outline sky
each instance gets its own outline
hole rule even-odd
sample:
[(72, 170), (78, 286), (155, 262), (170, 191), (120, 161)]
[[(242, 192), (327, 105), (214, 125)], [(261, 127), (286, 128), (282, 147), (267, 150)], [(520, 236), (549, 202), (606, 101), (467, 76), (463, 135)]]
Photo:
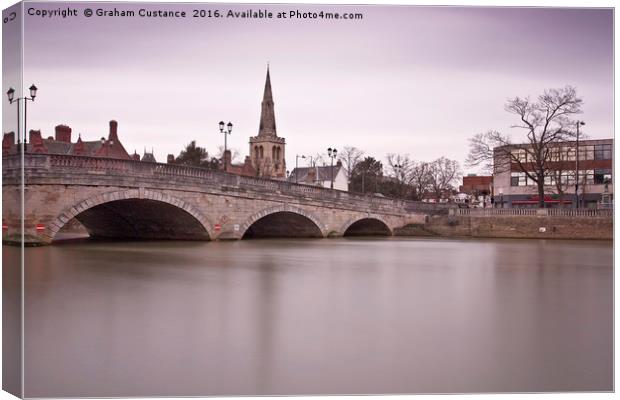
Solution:
[[(28, 105), (28, 128), (41, 129), (44, 137), (51, 136), (55, 125), (65, 123), (85, 140), (95, 140), (108, 134), (108, 120), (117, 119), (120, 140), (130, 153), (153, 148), (158, 161), (165, 162), (168, 153), (177, 155), (191, 139), (215, 154), (224, 141), (217, 124), (221, 120), (235, 124), (227, 146), (239, 150), (241, 161), (248, 153), (248, 138), (257, 134), (267, 63), (270, 67), (278, 135), (285, 138), (287, 170), (295, 167), (295, 155), (325, 154), (328, 147), (354, 146), (383, 161), (387, 153), (407, 154), (415, 160), (429, 161), (444, 156), (463, 163), (467, 155), (469, 137), (493, 128), (510, 134), (515, 142), (523, 140), (523, 133), (509, 127), (517, 121), (503, 109), (508, 97), (538, 95), (546, 89), (573, 85), (584, 102), (582, 120), (586, 122), (583, 132), (591, 138), (613, 138), (613, 18), (612, 9), (384, 6), (172, 4), (77, 3), (29, 2), (24, 7), (39, 10), (75, 8), (79, 16), (65, 18), (28, 16), (24, 17), (23, 88), (35, 83), (40, 90), (35, 102)], [(362, 12), (362, 20), (192, 18), (192, 9), (211, 10), (252, 10), (319, 12)], [(85, 8), (111, 10), (186, 10), (188, 18), (84, 17)], [(8, 73), (3, 80), (4, 86), (20, 87), (19, 79)], [(15, 119), (3, 118), (3, 131), (15, 130)], [(14, 106), (3, 101), (4, 116), (15, 113)], [(465, 173), (478, 171), (464, 167)]]

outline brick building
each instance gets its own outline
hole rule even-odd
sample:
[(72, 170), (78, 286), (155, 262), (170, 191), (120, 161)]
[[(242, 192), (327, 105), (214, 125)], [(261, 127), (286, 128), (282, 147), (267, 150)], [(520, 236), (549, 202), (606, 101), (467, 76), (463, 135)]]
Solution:
[(478, 196), (482, 195), (484, 196), (492, 194), (493, 176), (487, 176), (469, 175), (463, 177), (463, 184), (460, 186), (459, 191), (466, 194), (474, 196)]
[[(140, 159), (139, 155), (135, 154), (131, 156), (127, 153), (118, 136), (118, 123), (113, 120), (109, 122), (109, 131), (107, 139), (103, 136), (99, 140), (89, 141), (84, 141), (79, 134), (76, 142), (72, 142), (72, 129), (66, 125), (57, 125), (55, 128), (55, 135), (43, 138), (40, 130), (30, 130), (26, 151), (29, 153), (56, 154), (99, 157), (121, 159), (127, 160), (134, 159)], [(14, 132), (4, 133), (2, 144), (3, 154), (17, 153), (17, 148)]]
[[(581, 140), (578, 144), (574, 141), (566, 142), (553, 146), (550, 150), (548, 174), (545, 178), (545, 207), (575, 207), (577, 203), (575, 188), (578, 176), (579, 186), (579, 207), (587, 207), (592, 208), (610, 206), (613, 195), (612, 177), (613, 139), (601, 139), (599, 140)], [(493, 177), (494, 201), (496, 207), (538, 207), (537, 183), (530, 179), (514, 160), (502, 160), (500, 154), (506, 154), (495, 149), (495, 159), (496, 171)], [(527, 170), (533, 164), (524, 148), (516, 148), (511, 151), (512, 157), (516, 157)], [(577, 172), (577, 158), (579, 159)], [(577, 146), (579, 157), (577, 157)]]

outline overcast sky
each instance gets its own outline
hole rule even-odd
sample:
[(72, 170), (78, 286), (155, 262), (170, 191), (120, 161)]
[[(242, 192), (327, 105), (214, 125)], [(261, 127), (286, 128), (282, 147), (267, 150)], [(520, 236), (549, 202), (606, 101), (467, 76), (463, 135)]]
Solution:
[[(106, 136), (110, 118), (119, 121), (119, 137), (129, 152), (153, 147), (158, 161), (164, 161), (167, 153), (177, 153), (193, 139), (213, 153), (224, 143), (217, 124), (221, 120), (235, 124), (228, 146), (238, 149), (243, 157), (248, 154), (248, 137), (257, 134), (266, 67), (270, 62), (278, 135), (286, 138), (287, 168), (293, 170), (296, 154), (324, 153), (327, 147), (355, 146), (382, 160), (388, 152), (407, 154), (417, 160), (430, 160), (444, 156), (464, 162), (469, 137), (492, 128), (508, 132), (513, 119), (502, 107), (509, 96), (536, 96), (546, 88), (574, 85), (584, 100), (585, 133), (594, 138), (613, 138), (613, 104), (612, 13), (611, 9), (469, 8), (396, 6), (218, 5), (202, 6), (206, 10), (266, 9), (275, 13), (290, 10), (363, 13), (363, 20), (338, 21), (290, 19), (259, 20), (191, 18), (192, 4), (146, 5), (71, 3), (80, 16), (62, 19), (26, 16), (24, 33), (24, 88), (35, 82), (40, 93), (28, 111), (28, 127), (42, 130), (44, 136), (53, 135), (53, 127), (61, 122), (69, 125), (87, 141)], [(113, 10), (157, 9), (184, 10), (191, 16), (186, 19), (83, 17), (84, 8)], [(51, 3), (27, 3), (25, 8), (53, 9), (63, 5)], [(14, 130), (14, 120), (4, 117), (3, 131)], [(4, 101), (3, 112), (16, 112)], [(514, 131), (513, 140), (523, 138)]]

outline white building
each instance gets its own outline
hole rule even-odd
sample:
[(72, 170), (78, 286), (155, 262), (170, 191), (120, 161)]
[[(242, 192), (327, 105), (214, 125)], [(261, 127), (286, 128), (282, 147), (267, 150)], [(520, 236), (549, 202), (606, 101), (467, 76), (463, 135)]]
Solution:
[[(308, 185), (321, 186), (327, 188), (331, 188), (332, 174), (332, 166), (314, 166), (312, 167), (296, 168), (289, 174), (288, 181), (290, 182)], [(340, 161), (337, 164), (333, 166), (333, 188), (338, 190), (347, 191), (348, 189), (348, 183), (346, 175)]]

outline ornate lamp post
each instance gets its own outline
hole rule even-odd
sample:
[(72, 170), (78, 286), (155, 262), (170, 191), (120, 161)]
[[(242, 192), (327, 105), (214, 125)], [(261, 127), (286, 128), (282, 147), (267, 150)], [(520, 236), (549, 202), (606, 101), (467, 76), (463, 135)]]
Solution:
[(576, 155), (575, 178), (575, 200), (576, 198), (575, 208), (579, 208), (579, 196), (578, 192), (579, 186), (579, 129), (580, 125), (585, 125), (585, 122), (581, 121), (577, 121), (576, 124)]
[(328, 156), (330, 157), (331, 161), (331, 179), (330, 188), (333, 189), (334, 178), (333, 169), (333, 161), (337, 156), (337, 149), (328, 148)]
[(400, 183), (400, 178), (403, 167), (403, 165), (401, 164), (395, 164), (394, 166), (395, 174), (396, 172), (397, 186), (400, 196), (400, 187), (401, 181)]
[(394, 168), (396, 174), (397, 182), (400, 182), (400, 178), (399, 177), (402, 170), (403, 166), (402, 164), (396, 164), (395, 163)]
[(23, 141), (25, 144), (26, 140), (27, 129), (26, 125), (27, 111), (27, 101), (34, 101), (37, 93), (38, 89), (33, 83), (29, 89), (30, 93), (30, 97), (25, 96), (20, 98), (14, 98), (15, 90), (11, 87), (7, 92), (7, 96), (10, 104), (17, 103), (17, 128), (18, 144), (21, 143), (20, 136), (21, 136), (20, 125), (20, 112), (19, 101), (22, 100), (24, 101), (24, 130)]
[(224, 163), (224, 171), (227, 172), (227, 162), (226, 158), (227, 148), (227, 136), (231, 134), (233, 125), (230, 121), (227, 125), (226, 124), (227, 130), (223, 129), (225, 128), (225, 124), (222, 120), (221, 122), (220, 120), (219, 125), (220, 132), (224, 134), (224, 149), (223, 158), (222, 156)]

